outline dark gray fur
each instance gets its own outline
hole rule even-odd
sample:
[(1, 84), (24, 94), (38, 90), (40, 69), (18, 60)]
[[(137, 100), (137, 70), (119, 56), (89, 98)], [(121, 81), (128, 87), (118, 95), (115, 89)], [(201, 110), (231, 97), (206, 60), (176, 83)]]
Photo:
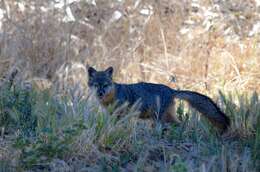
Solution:
[(153, 116), (158, 116), (160, 120), (165, 111), (169, 106), (175, 98), (186, 100), (190, 105), (203, 114), (208, 118), (214, 120), (215, 122), (223, 124), (225, 129), (230, 125), (230, 120), (209, 97), (196, 92), (190, 91), (183, 91), (175, 90), (167, 86), (161, 84), (147, 83), (142, 82), (134, 84), (119, 84), (115, 83), (116, 93), (116, 100), (118, 100), (120, 104), (127, 102), (131, 105), (135, 103), (140, 98), (142, 103), (140, 110), (141, 112), (145, 111), (150, 108), (151, 108), (154, 113)]
[(96, 88), (97, 97), (101, 98), (112, 90), (116, 91), (115, 92), (113, 99), (118, 102), (118, 106), (126, 102), (128, 102), (131, 106), (139, 100), (141, 100), (141, 104), (140, 109), (141, 113), (148, 111), (152, 113), (151, 116), (156, 119), (162, 119), (165, 112), (173, 103), (174, 99), (181, 99), (185, 100), (193, 107), (200, 112), (214, 124), (221, 128), (225, 131), (230, 124), (230, 120), (210, 98), (202, 94), (196, 92), (190, 91), (185, 91), (175, 90), (165, 85), (160, 84), (148, 83), (143, 82), (132, 84), (121, 84), (113, 82), (112, 78), (113, 70), (112, 66), (104, 71), (97, 71), (93, 68), (88, 68), (89, 77), (88, 86)]
[(121, 104), (125, 102), (127, 102), (131, 105), (133, 105), (136, 101), (140, 99), (141, 100), (141, 104), (140, 111), (143, 112), (149, 109), (151, 109), (153, 113), (152, 116), (154, 118), (161, 118), (165, 111), (169, 106), (172, 102), (172, 96), (173, 98), (172, 89), (166, 86), (161, 84), (157, 84), (140, 82), (141, 83), (131, 84), (119, 84), (115, 83), (116, 94), (115, 95), (117, 101)]

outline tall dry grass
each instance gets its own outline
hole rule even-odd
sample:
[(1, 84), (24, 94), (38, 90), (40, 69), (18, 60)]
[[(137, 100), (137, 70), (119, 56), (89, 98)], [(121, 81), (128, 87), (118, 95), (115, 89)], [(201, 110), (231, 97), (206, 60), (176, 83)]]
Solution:
[(110, 65), (115, 67), (117, 82), (135, 82), (143, 80), (149, 82), (160, 82), (176, 88), (198, 90), (204, 92), (214, 93), (219, 89), (230, 91), (234, 89), (244, 91), (259, 90), (260, 80), (259, 68), (260, 64), (259, 49), (259, 4), (258, 0), (246, 1), (233, 0), (229, 1), (216, 1), (206, 0), (194, 1), (190, 0), (184, 1), (171, 0), (155, 1), (145, 0), (105, 1), (101, 0), (93, 1), (85, 1), (81, 0), (73, 1), (42, 1), (38, 0), (34, 1), (27, 0), (23, 1), (1, 0), (0, 15), (1, 19), (0, 36), (0, 71), (2, 76), (16, 66), (22, 71), (22, 79), (34, 80), (39, 85), (48, 85), (52, 84), (58, 89), (64, 89), (64, 85), (72, 83), (81, 82), (85, 89), (85, 64), (92, 65), (99, 68), (104, 68)]

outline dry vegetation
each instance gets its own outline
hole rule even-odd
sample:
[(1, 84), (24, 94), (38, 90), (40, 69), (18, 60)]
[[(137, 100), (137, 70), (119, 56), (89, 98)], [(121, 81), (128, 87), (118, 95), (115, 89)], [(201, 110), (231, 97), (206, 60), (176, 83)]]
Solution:
[[(258, 171), (260, 162), (260, 105), (258, 93), (260, 89), (260, 0), (187, 0), (183, 1), (173, 0), (18, 0), (0, 0), (0, 75), (1, 79), (0, 116), (1, 137), (0, 142), (0, 171), (32, 170), (71, 171), (198, 171)], [(195, 90), (217, 97), (218, 103), (232, 120), (232, 125), (229, 133), (225, 138), (218, 136), (204, 119), (200, 119), (194, 111), (185, 109), (181, 102), (178, 107), (178, 113), (184, 124), (180, 126), (174, 126), (163, 136), (160, 123), (153, 129), (145, 122), (136, 120), (134, 109), (128, 111), (123, 119), (117, 120), (101, 110), (83, 94), (87, 93), (85, 65), (94, 66), (101, 69), (112, 65), (115, 69), (115, 79), (119, 82), (134, 82), (141, 81), (163, 83), (175, 88)], [(10, 88), (5, 76), (9, 76), (16, 69), (20, 70)], [(28, 82), (33, 84), (33, 88), (26, 87)], [(217, 94), (220, 89), (225, 93)]]
[[(116, 68), (117, 80), (121, 82), (133, 82), (142, 80), (163, 83), (181, 88), (204, 91), (216, 92), (218, 89), (246, 91), (259, 90), (260, 80), (259, 68), (260, 64), (259, 39), (260, 22), (259, 1), (255, 0), (247, 1), (236, 0), (222, 1), (201, 0), (197, 1), (188, 0), (184, 1), (171, 0), (153, 1), (148, 0), (122, 1), (111, 0), (85, 1), (62, 0), (58, 2), (50, 0), (46, 1), (36, 1), (26, 0), (22, 1), (2, 0), (0, 13), (1, 21), (0, 47), (1, 59), (1, 75), (16, 66), (22, 71), (24, 79), (46, 79), (51, 82), (56, 82), (59, 77), (69, 81), (73, 80), (73, 73), (82, 73), (84, 80), (84, 65), (87, 64), (102, 68), (112, 65)], [(176, 85), (170, 82), (173, 78), (177, 80)]]

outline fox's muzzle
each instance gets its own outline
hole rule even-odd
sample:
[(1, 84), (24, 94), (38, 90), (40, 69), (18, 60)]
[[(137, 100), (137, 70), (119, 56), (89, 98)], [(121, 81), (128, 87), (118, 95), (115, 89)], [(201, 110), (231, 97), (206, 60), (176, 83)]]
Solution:
[(103, 92), (97, 92), (97, 94), (98, 98), (102, 99), (104, 97), (105, 93)]

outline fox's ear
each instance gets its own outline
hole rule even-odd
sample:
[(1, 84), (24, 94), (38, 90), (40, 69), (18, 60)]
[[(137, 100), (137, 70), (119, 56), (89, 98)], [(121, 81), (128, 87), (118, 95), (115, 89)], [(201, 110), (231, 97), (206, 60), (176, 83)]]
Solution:
[(110, 67), (105, 70), (105, 71), (108, 75), (109, 76), (112, 78), (113, 72), (113, 67)]
[(89, 67), (88, 70), (88, 74), (89, 78), (93, 77), (96, 72), (97, 72), (93, 67)]

